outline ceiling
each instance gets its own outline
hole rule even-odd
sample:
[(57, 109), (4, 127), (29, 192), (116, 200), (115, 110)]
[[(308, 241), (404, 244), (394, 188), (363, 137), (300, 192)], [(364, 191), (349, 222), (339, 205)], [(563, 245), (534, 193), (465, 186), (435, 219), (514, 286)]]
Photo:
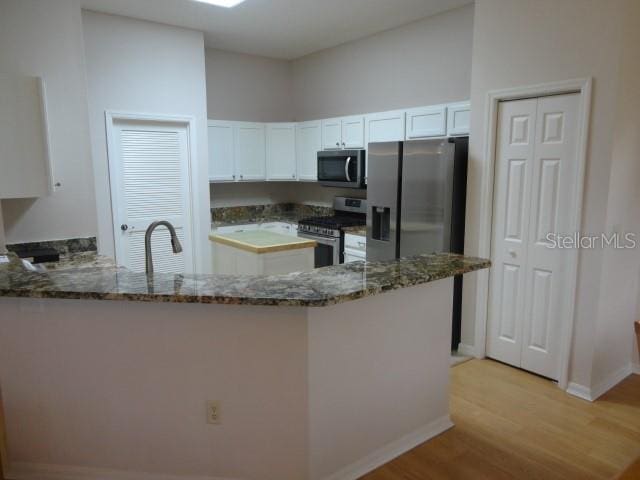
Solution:
[(231, 9), (213, 6), (189, 0), (81, 0), (82, 7), (87, 9), (195, 29), (203, 32), (206, 46), (232, 51), (283, 59), (294, 59), (310, 53), (393, 28), (454, 8), (471, 3), (473, 0), (249, 0)]

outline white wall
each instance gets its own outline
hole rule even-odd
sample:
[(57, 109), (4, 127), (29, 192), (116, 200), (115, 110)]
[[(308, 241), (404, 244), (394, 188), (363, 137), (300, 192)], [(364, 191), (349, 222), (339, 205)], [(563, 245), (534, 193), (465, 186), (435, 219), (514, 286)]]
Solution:
[(2, 0), (0, 7), (0, 73), (30, 75), (43, 77), (46, 89), (51, 154), (54, 179), (62, 184), (52, 196), (36, 199), (2, 201), (7, 243), (13, 243), (92, 236), (96, 234), (95, 202), (94, 197), (87, 106), (87, 98), (82, 41), (82, 30), (80, 10), (75, 0), (59, 0), (52, 6), (51, 2), (43, 0)]
[(192, 176), (194, 180), (192, 185), (194, 204), (193, 218), (195, 223), (197, 268), (208, 269), (210, 265), (207, 235), (209, 231), (210, 217), (209, 209), (204, 46), (202, 33), (191, 30), (121, 17), (84, 11), (82, 15), (86, 55), (92, 147), (94, 163), (96, 198), (98, 215), (99, 251), (107, 255), (114, 255), (105, 126), (105, 110), (111, 110), (153, 114), (189, 116), (195, 118), (196, 144), (192, 151), (194, 158)]
[[(635, 0), (625, 0), (627, 7), (624, 14), (623, 39), (614, 129), (612, 159), (605, 231), (609, 234), (631, 232), (636, 234), (636, 240), (640, 242), (640, 127), (640, 90), (637, 85), (640, 74), (640, 32), (637, 27), (640, 23), (640, 3)], [(596, 386), (614, 374), (633, 356), (637, 364), (637, 345), (633, 330), (633, 321), (639, 318), (638, 303), (640, 296), (640, 244), (633, 250), (605, 249), (600, 284), (598, 323), (595, 334), (595, 351), (592, 381)]]
[[(601, 232), (605, 228), (617, 99), (618, 69), (620, 64), (622, 11), (620, 1), (604, 2), (597, 0), (539, 0), (534, 2), (505, 0), (478, 0), (475, 5), (471, 94), (471, 126), (466, 239), (465, 247), (468, 254), (477, 254), (480, 211), (480, 179), (487, 160), (484, 156), (485, 140), (485, 97), (490, 90), (583, 77), (593, 77), (594, 83), (582, 226), (583, 232)], [(598, 304), (603, 255), (600, 249), (580, 252), (580, 265), (570, 380), (588, 387), (592, 384), (592, 376), (595, 330), (598, 319)], [(473, 344), (475, 312), (475, 278), (466, 279), (463, 303), (463, 343)]]
[[(286, 121), (328, 117), (336, 115), (361, 113), (469, 99), (471, 68), (471, 44), (473, 28), (473, 4), (395, 29), (307, 56), (290, 62), (206, 49), (208, 118), (256, 121)], [(361, 197), (367, 194), (362, 191), (332, 189), (306, 183), (279, 184), (215, 184), (211, 186), (211, 207), (273, 203), (284, 201), (331, 205), (334, 196), (341, 195)]]
[(395, 29), (315, 53), (293, 61), (293, 98), (296, 120), (304, 120), (348, 114), (365, 113), (469, 99), (470, 88), (472, 39), (473, 31), (473, 4), (453, 10)]
[(291, 91), (292, 79), (290, 61), (272, 59), (256, 56), (229, 52), (208, 48), (205, 52), (207, 99), (207, 110), (208, 118), (215, 119), (249, 121), (292, 121), (294, 116)]

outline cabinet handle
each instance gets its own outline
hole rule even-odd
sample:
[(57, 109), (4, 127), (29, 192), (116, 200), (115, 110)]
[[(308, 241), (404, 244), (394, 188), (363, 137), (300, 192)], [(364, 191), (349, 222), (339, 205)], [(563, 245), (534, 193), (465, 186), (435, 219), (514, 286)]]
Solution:
[(292, 174), (292, 178), (295, 179), (296, 177), (296, 175), (294, 174)]
[(236, 177), (235, 173), (234, 175), (233, 173), (232, 178), (235, 179)]
[(336, 142), (336, 146), (340, 146), (339, 142)]
[(342, 146), (344, 147), (346, 145), (345, 142), (342, 142)]
[(243, 179), (243, 175), (240, 175), (240, 179)]
[(122, 231), (124, 231), (128, 230), (129, 226), (126, 224), (122, 224), (120, 228), (121, 228)]

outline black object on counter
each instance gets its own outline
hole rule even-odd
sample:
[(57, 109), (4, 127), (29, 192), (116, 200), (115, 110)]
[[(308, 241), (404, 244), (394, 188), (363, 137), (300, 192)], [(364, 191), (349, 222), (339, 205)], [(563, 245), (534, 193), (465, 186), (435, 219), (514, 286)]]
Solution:
[(60, 255), (58, 251), (52, 248), (39, 248), (41, 249), (23, 250), (15, 251), (16, 255), (21, 258), (32, 259), (30, 263), (36, 264), (40, 263), (53, 262), (58, 262), (60, 259)]

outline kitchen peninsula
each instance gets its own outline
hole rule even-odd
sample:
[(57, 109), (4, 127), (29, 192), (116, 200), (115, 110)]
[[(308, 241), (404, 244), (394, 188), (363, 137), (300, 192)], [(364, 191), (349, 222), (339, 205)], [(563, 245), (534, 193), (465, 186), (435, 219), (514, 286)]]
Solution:
[[(353, 479), (450, 427), (448, 391), (453, 276), (489, 267), (486, 260), (450, 254), (434, 254), (386, 262), (358, 262), (285, 275), (259, 276), (139, 274), (113, 266), (89, 266), (38, 273), (26, 270), (15, 256), (0, 267), (0, 337), (0, 369), (11, 458), (20, 460), (9, 468), (36, 479), (40, 466), (30, 463), (30, 458), (48, 458), (67, 469), (157, 473), (173, 473), (171, 478), (234, 479)], [(219, 405), (218, 424), (207, 424), (207, 402)], [(32, 443), (33, 437), (50, 439), (41, 445)]]

